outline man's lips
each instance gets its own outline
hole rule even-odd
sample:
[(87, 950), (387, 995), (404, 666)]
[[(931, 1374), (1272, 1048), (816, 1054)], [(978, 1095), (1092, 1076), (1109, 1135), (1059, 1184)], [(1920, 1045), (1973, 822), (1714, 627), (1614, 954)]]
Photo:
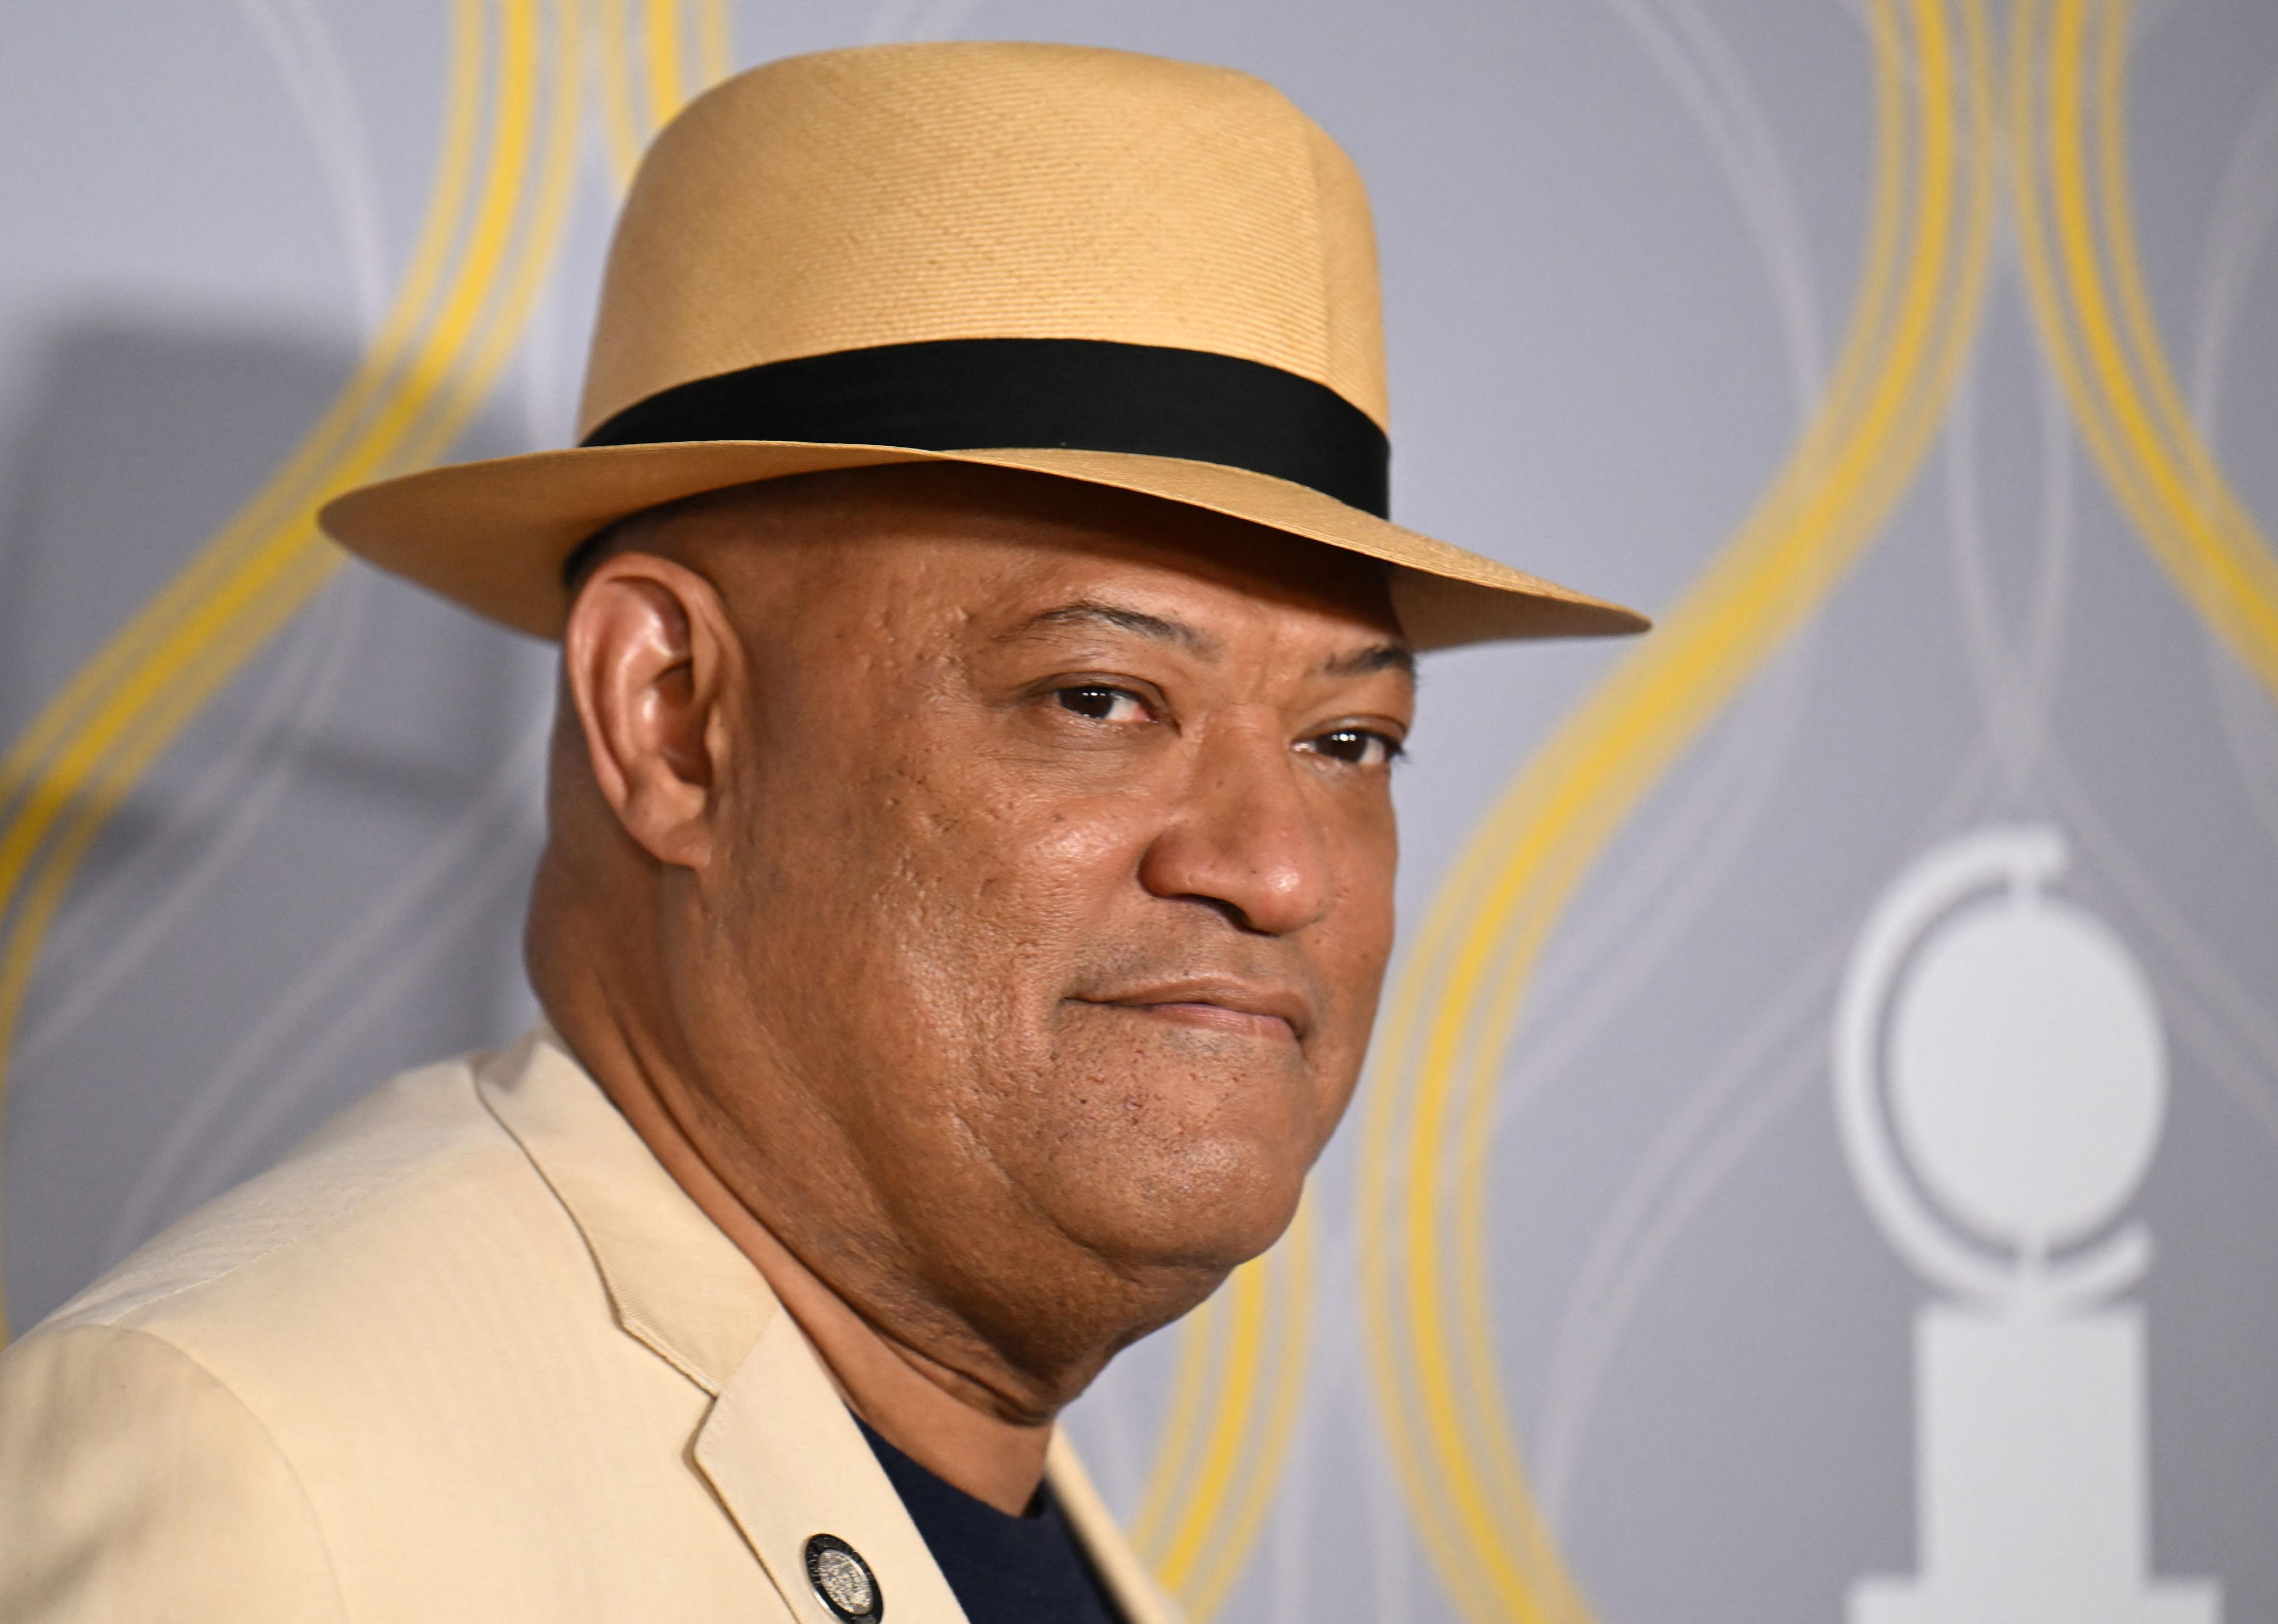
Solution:
[(1120, 1008), (1215, 1030), (1303, 1040), (1313, 1024), (1310, 1000), (1295, 991), (1220, 977), (1201, 977), (1162, 983), (1110, 993), (1080, 995), (1078, 1001), (1105, 1007)]

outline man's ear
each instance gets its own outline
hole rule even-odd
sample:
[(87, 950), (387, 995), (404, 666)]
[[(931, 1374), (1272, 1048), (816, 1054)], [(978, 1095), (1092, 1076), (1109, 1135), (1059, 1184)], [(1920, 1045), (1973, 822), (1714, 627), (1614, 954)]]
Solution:
[(717, 712), (740, 655), (715, 589), (707, 579), (685, 566), (653, 555), (631, 552), (609, 557), (596, 567), (576, 597), (563, 636), (564, 672), (579, 713), (595, 784), (631, 838), (661, 863), (692, 868), (703, 867), (713, 849), (709, 816), (729, 733)]

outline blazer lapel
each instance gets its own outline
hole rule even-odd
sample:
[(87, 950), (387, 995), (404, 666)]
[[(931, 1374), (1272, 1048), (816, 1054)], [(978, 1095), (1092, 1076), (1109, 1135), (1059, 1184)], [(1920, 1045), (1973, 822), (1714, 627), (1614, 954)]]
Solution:
[[(841, 1540), (868, 1564), (897, 1624), (967, 1624), (959, 1605), (811, 1346), (746, 1257), (689, 1199), (554, 1034), (542, 1027), (484, 1066), (479, 1086), (487, 1106), (528, 1153), (586, 1240), (619, 1326), (715, 1398), (693, 1441), (692, 1459), (801, 1624), (841, 1624), (807, 1578), (806, 1544), (817, 1534)], [(1178, 1624), (1178, 1614), (1150, 1580), (1091, 1483), (1062, 1429), (1055, 1429), (1046, 1474), (1068, 1520), (1128, 1624)]]
[(594, 1081), (548, 1028), (542, 1027), (484, 1067), (478, 1084), (485, 1105), (524, 1149), (585, 1239), (619, 1327), (708, 1392), (715, 1395), (768, 1323), (783, 1314), (758, 1269), (684, 1193)]
[(788, 1314), (778, 1314), (721, 1392), (696, 1439), (695, 1459), (803, 1624), (842, 1624), (808, 1581), (806, 1549), (816, 1536), (834, 1536), (860, 1555), (873, 1574), (884, 1613), (898, 1624), (966, 1624), (965, 1615), (921, 1536), (809, 1344)]
[(800, 1624), (842, 1624), (809, 1581), (805, 1547), (814, 1535), (834, 1536), (863, 1559), (897, 1624), (967, 1624), (947, 1583), (812, 1348), (748, 1259), (689, 1199), (554, 1034), (543, 1027), (484, 1067), (480, 1085), (487, 1107), (525, 1151), (585, 1238), (619, 1327), (714, 1398), (693, 1441), (692, 1459)]

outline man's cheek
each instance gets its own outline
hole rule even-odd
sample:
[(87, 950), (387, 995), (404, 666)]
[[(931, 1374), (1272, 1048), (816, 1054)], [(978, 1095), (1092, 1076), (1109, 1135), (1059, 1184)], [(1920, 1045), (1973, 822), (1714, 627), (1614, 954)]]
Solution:
[(1050, 811), (1028, 820), (998, 850), (971, 853), (961, 867), (958, 885), (976, 924), (993, 935), (1008, 936), (1025, 950), (1059, 955), (1062, 961), (1053, 978), (1065, 979), (1067, 957), (1089, 957), (1087, 943), (1105, 929), (1134, 892), (1143, 839), (1128, 825), (1078, 808)]
[(1160, 823), (1150, 788), (1144, 785), (1122, 785), (1112, 793), (1083, 793), (1067, 785), (1040, 784), (1028, 786), (1007, 804), (1006, 849), (1024, 851), (1032, 860), (1050, 862), (1075, 869), (1094, 867), (1143, 847), (1149, 831)]

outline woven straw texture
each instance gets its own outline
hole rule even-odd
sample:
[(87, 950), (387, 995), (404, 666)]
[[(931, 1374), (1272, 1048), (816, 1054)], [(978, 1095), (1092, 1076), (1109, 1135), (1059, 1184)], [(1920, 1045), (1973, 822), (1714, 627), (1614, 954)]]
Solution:
[[(1388, 427), (1375, 245), (1365, 188), (1349, 159), (1323, 131), (1269, 85), (1240, 73), (1098, 48), (952, 42), (869, 47), (787, 58), (733, 77), (694, 102), (661, 133), (638, 169), (610, 251), (581, 410), (580, 435), (634, 403), (687, 382), (771, 363), (893, 344), (988, 338), (1082, 339), (1210, 352), (1266, 364), (1322, 385)], [(1296, 484), (1234, 467), (1120, 452), (1021, 447), (944, 453), (766, 440), (587, 448), (432, 470), (349, 493), (324, 509), (325, 530), (351, 548), (486, 616), (539, 636), (556, 635), (568, 604), (558, 578), (565, 555), (594, 530), (646, 507), (728, 485), (829, 468), (943, 458), (1029, 469), (1203, 507), (1387, 561), (1409, 634), (1424, 648), (1494, 638), (1600, 634), (1640, 630), (1642, 617), (1403, 528)]]

